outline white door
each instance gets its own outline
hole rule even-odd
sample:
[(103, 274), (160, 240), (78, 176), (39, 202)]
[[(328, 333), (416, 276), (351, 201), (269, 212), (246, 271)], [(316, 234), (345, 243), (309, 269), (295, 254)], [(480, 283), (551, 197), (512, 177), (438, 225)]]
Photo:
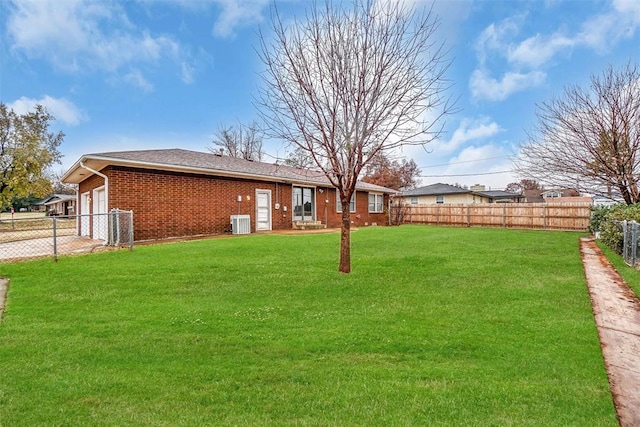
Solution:
[(93, 239), (104, 240), (106, 241), (108, 237), (108, 219), (106, 205), (106, 195), (104, 187), (93, 190)]
[(80, 222), (80, 236), (90, 236), (90, 211), (89, 202), (90, 198), (89, 196), (89, 192), (81, 194), (81, 208), (79, 220)]
[(264, 231), (271, 230), (271, 190), (256, 190), (256, 231)]

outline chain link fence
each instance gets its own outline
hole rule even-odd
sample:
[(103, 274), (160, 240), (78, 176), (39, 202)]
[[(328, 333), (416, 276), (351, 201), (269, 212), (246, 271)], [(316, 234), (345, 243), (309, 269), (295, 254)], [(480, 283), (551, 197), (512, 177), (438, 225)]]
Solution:
[(12, 215), (8, 218), (4, 216), (0, 220), (0, 262), (16, 261), (41, 257), (53, 257), (56, 262), (60, 254), (86, 253), (110, 246), (125, 247), (133, 248), (133, 211), (113, 210), (105, 214), (59, 216), (31, 215)]
[(629, 266), (636, 267), (638, 260), (638, 256), (640, 253), (638, 246), (638, 237), (640, 224), (635, 221), (619, 221), (617, 223), (620, 228), (623, 235), (623, 242), (622, 255), (625, 261)]

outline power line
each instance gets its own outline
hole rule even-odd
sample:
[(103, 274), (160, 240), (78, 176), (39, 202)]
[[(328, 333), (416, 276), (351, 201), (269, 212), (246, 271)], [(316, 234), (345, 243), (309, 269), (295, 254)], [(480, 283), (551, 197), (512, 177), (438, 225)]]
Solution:
[(515, 171), (509, 170), (507, 171), (499, 171), (493, 172), (479, 173), (457, 174), (434, 175), (420, 175), (421, 178), (430, 178), (451, 177), (461, 177), (472, 176), (491, 175), (507, 173), (512, 173)]
[(481, 161), (488, 160), (503, 158), (507, 158), (514, 157), (510, 155), (506, 155), (504, 156), (498, 156), (479, 159), (464, 161), (445, 163), (447, 164), (441, 164), (425, 166), (420, 166), (421, 169), (428, 168), (447, 166), (451, 165), (469, 163), (477, 162)]

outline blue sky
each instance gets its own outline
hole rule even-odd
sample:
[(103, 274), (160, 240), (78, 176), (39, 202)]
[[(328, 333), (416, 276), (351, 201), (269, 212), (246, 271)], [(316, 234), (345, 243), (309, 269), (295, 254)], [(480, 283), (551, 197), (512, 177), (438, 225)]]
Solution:
[[(60, 149), (64, 157), (56, 172), (64, 171), (84, 153), (140, 149), (177, 148), (206, 151), (218, 126), (249, 122), (258, 118), (253, 102), (257, 92), (262, 65), (255, 50), (259, 48), (258, 29), (268, 31), (270, 0), (5, 0), (0, 3), (0, 101), (21, 113), (40, 103), (57, 117), (54, 128), (67, 134)], [(452, 64), (447, 77), (454, 83), (451, 95), (459, 98), (457, 113), (446, 118), (444, 135), (425, 150), (414, 147), (405, 149), (402, 154), (415, 160), (422, 170), (422, 185), (438, 182), (468, 185), (479, 183), (497, 190), (520, 178), (510, 172), (512, 156), (535, 123), (535, 104), (562, 95), (563, 88), (571, 84), (588, 85), (590, 75), (599, 74), (608, 66), (620, 67), (627, 62), (640, 63), (640, 0), (511, 0), (437, 0), (433, 6), (441, 21), (437, 36), (451, 51)], [(282, 17), (303, 17), (308, 1), (277, 1)], [(288, 149), (278, 141), (268, 140), (264, 145), (267, 162), (286, 157)], [(431, 1), (412, 0), (416, 7), (430, 6)]]

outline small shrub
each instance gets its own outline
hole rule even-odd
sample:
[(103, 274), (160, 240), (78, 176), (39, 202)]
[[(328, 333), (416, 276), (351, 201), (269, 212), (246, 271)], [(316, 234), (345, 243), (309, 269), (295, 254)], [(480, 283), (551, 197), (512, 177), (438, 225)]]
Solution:
[(602, 231), (602, 228), (612, 210), (613, 206), (592, 206), (591, 209), (592, 212), (591, 215), (589, 227), (589, 231), (593, 234), (595, 234)]
[(594, 209), (594, 216), (592, 216), (591, 224), (590, 228), (592, 232), (599, 232), (601, 241), (618, 254), (622, 254), (623, 250), (623, 239), (624, 239), (620, 222), (625, 221), (633, 221), (640, 222), (640, 204), (628, 205), (619, 204), (606, 208), (600, 208)]

